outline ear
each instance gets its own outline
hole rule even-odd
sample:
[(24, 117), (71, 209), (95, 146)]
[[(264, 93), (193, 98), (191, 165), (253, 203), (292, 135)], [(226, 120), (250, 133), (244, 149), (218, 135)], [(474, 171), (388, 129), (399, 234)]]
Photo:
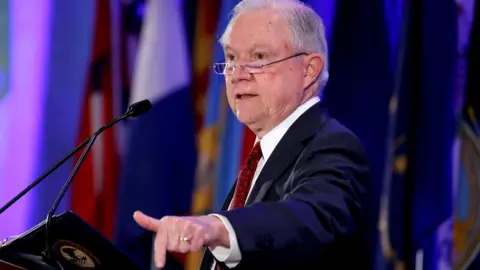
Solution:
[(303, 85), (304, 89), (308, 88), (316, 82), (322, 71), (324, 67), (324, 60), (322, 56), (316, 53), (313, 53), (306, 56), (304, 61), (305, 67), (304, 81)]

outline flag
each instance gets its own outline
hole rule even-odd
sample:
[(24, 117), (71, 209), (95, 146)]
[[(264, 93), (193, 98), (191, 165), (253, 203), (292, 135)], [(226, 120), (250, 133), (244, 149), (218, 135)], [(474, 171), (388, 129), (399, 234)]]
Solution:
[[(218, 42), (220, 36), (228, 22), (228, 15), (235, 5), (237, 1), (220, 1), (210, 1), (209, 5), (198, 5), (197, 16), (198, 20), (196, 32), (196, 40), (194, 49), (195, 61), (194, 66), (196, 83), (195, 84), (197, 97), (196, 100), (197, 115), (201, 122), (197, 138), (198, 152), (198, 165), (196, 171), (196, 178), (195, 189), (193, 193), (192, 214), (197, 215), (207, 214), (213, 210), (216, 199), (215, 193), (219, 168), (219, 153), (221, 146), (221, 138), (224, 133), (220, 120), (226, 111), (222, 86), (224, 78), (215, 74), (210, 68), (211, 63), (223, 61), (223, 49)], [(197, 269), (201, 262), (203, 251), (188, 254), (186, 269)], [(213, 5), (215, 9), (209, 8)]]
[(197, 135), (197, 146), (199, 143), (199, 135), (203, 127), (206, 109), (206, 99), (210, 70), (210, 66), (212, 59), (213, 48), (215, 41), (214, 36), (217, 22), (217, 18), (219, 6), (219, 0), (205, 0), (203, 1), (187, 1), (185, 8), (192, 15), (186, 20), (195, 20), (192, 22), (188, 21), (191, 25), (190, 29), (191, 39), (192, 65), (193, 79), (193, 86), (194, 88), (193, 95), (195, 107), (195, 131)]
[[(362, 142), (365, 148), (370, 165), (371, 183), (366, 183), (368, 192), (364, 206), (365, 212), (365, 227), (369, 244), (368, 251), (373, 254), (376, 249), (378, 207), (381, 182), (383, 171), (385, 151), (384, 141), (386, 133), (384, 129), (378, 128), (385, 126), (388, 120), (388, 102), (392, 87), (392, 73), (390, 60), (389, 31), (385, 23), (384, 0), (370, 0), (365, 2), (361, 1), (336, 1), (332, 3), (310, 1), (314, 9), (328, 19), (325, 23), (329, 48), (329, 80), (320, 101), (329, 109), (329, 113), (354, 132)], [(325, 6), (331, 10), (325, 10)]]
[(455, 182), (455, 188), (454, 197), (455, 207), (453, 223), (453, 268), (458, 269), (476, 269), (480, 267), (479, 244), (478, 236), (480, 232), (480, 212), (477, 207), (480, 196), (479, 192), (480, 184), (480, 132), (478, 120), (480, 109), (479, 97), (480, 81), (478, 75), (480, 67), (480, 1), (466, 2), (457, 2), (459, 21), (458, 75), (457, 82), (457, 93), (461, 100), (459, 101), (460, 125), (457, 137), (454, 160), (455, 168), (454, 172)]
[[(418, 48), (411, 50), (413, 54), (419, 53), (419, 63), (411, 63), (410, 70), (414, 72), (412, 76), (412, 88), (413, 108), (411, 122), (412, 132), (407, 141), (411, 139), (407, 173), (410, 177), (407, 187), (411, 186), (411, 192), (407, 191), (408, 199), (411, 195), (412, 227), (412, 251), (416, 254), (411, 254), (410, 260), (417, 260), (416, 267), (422, 267), (426, 269), (441, 269), (438, 259), (445, 250), (449, 253), (451, 244), (448, 239), (448, 234), (453, 234), (449, 223), (453, 213), (452, 198), (452, 185), (453, 181), (452, 160), (454, 138), (456, 126), (454, 104), (457, 52), (457, 27), (456, 6), (454, 0), (425, 0), (422, 6), (414, 0), (414, 17), (419, 16), (419, 26), (414, 26), (414, 38), (418, 38), (420, 43)], [(423, 262), (416, 259), (420, 254), (423, 258)], [(442, 58), (442, 66), (435, 60)], [(422, 32), (416, 32), (421, 24)], [(415, 3), (419, 9), (415, 11)], [(448, 263), (451, 269), (451, 259)], [(445, 238), (441, 240), (442, 234)]]
[(398, 54), (400, 47), (400, 41), (402, 34), (403, 26), (405, 22), (404, 17), (405, 10), (404, 5), (406, 4), (405, 0), (383, 0), (384, 10), (384, 20), (387, 27), (386, 32), (388, 40), (389, 50), (389, 57), (390, 69), (393, 75), (395, 74), (397, 67), (399, 54)]
[[(146, 214), (159, 219), (166, 215), (185, 215), (190, 212), (191, 198), (194, 180), (196, 161), (193, 102), (190, 84), (189, 60), (181, 7), (176, 0), (167, 0), (163, 1), (149, 1), (146, 5), (136, 60), (130, 104), (148, 98), (154, 106), (148, 113), (128, 122), (127, 131), (127, 144), (119, 188), (115, 236), (114, 240), (117, 246), (131, 257), (143, 269), (150, 269), (152, 260), (152, 242), (154, 235), (138, 226), (132, 218), (134, 211), (139, 210)], [(182, 263), (175, 262), (170, 255), (165, 269), (175, 266), (183, 268)]]
[[(386, 164), (380, 214), (381, 244), (383, 256), (377, 269), (443, 269), (445, 261), (437, 261), (448, 245), (437, 237), (447, 238), (451, 231), (448, 226), (452, 213), (452, 153), (455, 129), (454, 95), (456, 52), (456, 9), (453, 0), (426, 0), (422, 1), (405, 1), (404, 18), (405, 27), (400, 40), (395, 86), (389, 106), (390, 114)], [(435, 59), (443, 59), (440, 66)]]
[[(76, 176), (76, 180), (72, 184), (70, 208), (83, 219), (106, 237), (112, 239), (113, 232), (116, 198), (116, 189), (118, 177), (118, 168), (119, 164), (116, 145), (115, 126), (103, 132), (97, 139), (90, 152), (86, 157)], [(112, 63), (111, 18), (109, 1), (96, 1), (96, 21), (91, 60), (87, 76), (88, 80), (84, 100), (77, 144), (79, 144), (99, 128), (117, 116), (115, 112), (114, 95), (112, 84)], [(76, 161), (81, 154), (81, 150), (76, 156)]]
[[(208, 102), (207, 120), (210, 125), (214, 122), (218, 129), (216, 154), (217, 158), (215, 168), (213, 181), (214, 185), (213, 192), (213, 210), (219, 210), (236, 180), (240, 166), (243, 160), (249, 153), (255, 139), (253, 133), (244, 125), (240, 123), (229, 106), (226, 95), (225, 82), (225, 77), (210, 71), (210, 76), (208, 92), (209, 97)], [(216, 32), (216, 45), (214, 49), (214, 53), (213, 62), (225, 62), (223, 47), (219, 42), (220, 37), (226, 29), (234, 7), (240, 2), (239, 0), (231, 1), (223, 0), (221, 3)]]
[(214, 121), (210, 120), (207, 116), (211, 110), (217, 109), (207, 101), (207, 97), (211, 97), (207, 90), (211, 71), (210, 66), (212, 62), (212, 54), (215, 41), (214, 36), (216, 25), (216, 17), (218, 13), (219, 4), (219, 0), (211, 0), (208, 2), (197, 6), (197, 20), (193, 50), (193, 59), (194, 85), (195, 89), (194, 94), (196, 125), (197, 134), (198, 164), (196, 170), (196, 179), (195, 188), (193, 192), (192, 209), (191, 213), (195, 215), (200, 215), (205, 214), (211, 211), (211, 202), (212, 198), (209, 172), (211, 168), (210, 163), (214, 158), (214, 149), (216, 149), (215, 139), (216, 135), (213, 125)]

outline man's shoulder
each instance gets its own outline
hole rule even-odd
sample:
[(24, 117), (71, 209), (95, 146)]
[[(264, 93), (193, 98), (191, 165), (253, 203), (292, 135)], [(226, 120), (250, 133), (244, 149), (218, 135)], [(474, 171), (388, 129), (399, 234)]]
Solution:
[(335, 144), (345, 144), (351, 147), (359, 148), (358, 150), (363, 151), (363, 147), (362, 143), (357, 135), (349, 128), (339, 121), (333, 117), (328, 116), (328, 117), (321, 127), (320, 127), (315, 135), (312, 140), (312, 144), (326, 144), (330, 143)]

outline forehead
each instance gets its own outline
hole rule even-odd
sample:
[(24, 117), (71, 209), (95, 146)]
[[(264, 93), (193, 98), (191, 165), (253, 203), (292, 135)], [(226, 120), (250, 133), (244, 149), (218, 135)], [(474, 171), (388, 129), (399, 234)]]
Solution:
[(239, 51), (251, 50), (257, 47), (262, 47), (278, 51), (279, 50), (287, 50), (291, 47), (290, 42), (290, 29), (287, 20), (279, 12), (272, 10), (260, 10), (256, 11), (250, 11), (240, 15), (233, 23), (229, 37), (226, 43), (226, 48)]

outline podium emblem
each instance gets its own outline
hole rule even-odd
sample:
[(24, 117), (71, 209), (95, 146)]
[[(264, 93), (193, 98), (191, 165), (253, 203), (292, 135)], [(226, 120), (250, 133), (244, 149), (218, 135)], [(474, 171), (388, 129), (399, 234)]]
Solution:
[(65, 240), (59, 240), (55, 245), (55, 249), (58, 254), (64, 259), (70, 263), (74, 264), (78, 267), (88, 269), (95, 269), (100, 266), (98, 259), (90, 252), (85, 248), (73, 242)]

